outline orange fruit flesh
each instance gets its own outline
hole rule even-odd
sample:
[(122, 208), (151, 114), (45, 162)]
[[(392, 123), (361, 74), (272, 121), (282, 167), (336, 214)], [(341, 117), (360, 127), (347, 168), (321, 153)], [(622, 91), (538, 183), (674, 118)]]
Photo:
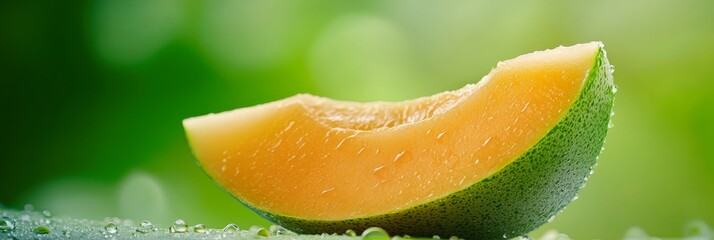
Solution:
[(268, 212), (307, 219), (334, 220), (371, 216), (404, 209), (442, 197), (475, 183), (494, 173), (525, 152), (558, 123), (578, 96), (600, 45), (591, 43), (569, 47), (567, 52), (561, 48), (528, 54), (501, 63), (476, 85), (469, 85), (459, 90), (399, 103), (357, 103), (337, 101), (306, 95), (300, 95), (263, 105), (187, 119), (184, 123), (195, 154), (208, 173), (229, 192), (248, 204)]

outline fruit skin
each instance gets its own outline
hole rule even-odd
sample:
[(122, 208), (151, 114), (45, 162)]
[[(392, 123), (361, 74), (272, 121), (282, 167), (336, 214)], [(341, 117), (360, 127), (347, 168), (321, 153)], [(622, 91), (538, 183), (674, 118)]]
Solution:
[(466, 188), (439, 199), (410, 208), (368, 217), (340, 220), (309, 220), (275, 214), (243, 203), (262, 216), (293, 231), (300, 233), (342, 233), (349, 229), (361, 231), (374, 226), (378, 226), (388, 231), (391, 235), (432, 236), (456, 236), (467, 239), (497, 239), (510, 238), (524, 235), (547, 222), (575, 198), (578, 192), (584, 185), (596, 163), (597, 157), (601, 151), (607, 131), (614, 99), (613, 82), (609, 63), (601, 46), (595, 58), (595, 62), (578, 97), (558, 124), (521, 156), (492, 175)]

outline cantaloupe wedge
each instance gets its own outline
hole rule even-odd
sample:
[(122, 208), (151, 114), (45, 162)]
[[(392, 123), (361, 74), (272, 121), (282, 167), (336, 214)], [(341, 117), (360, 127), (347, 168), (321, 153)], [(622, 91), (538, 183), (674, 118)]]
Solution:
[(455, 236), (480, 239), (520, 236), (547, 222), (571, 201), (589, 176), (604, 143), (613, 104), (614, 87), (609, 64), (601, 43), (594, 42), (532, 53), (502, 62), (478, 83), (456, 90), (408, 101), (392, 103), (384, 102), (362, 103), (338, 101), (303, 94), (266, 104), (188, 119), (183, 123), (195, 155), (206, 172), (229, 193), (264, 217), (300, 233), (341, 233), (348, 229), (362, 230), (371, 226), (379, 226), (394, 234)]

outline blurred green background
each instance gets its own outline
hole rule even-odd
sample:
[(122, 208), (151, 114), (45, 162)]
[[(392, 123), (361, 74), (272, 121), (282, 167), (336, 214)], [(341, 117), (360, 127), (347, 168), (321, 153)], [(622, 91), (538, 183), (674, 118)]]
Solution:
[(165, 226), (177, 218), (218, 228), (232, 221), (242, 227), (268, 224), (222, 191), (196, 166), (180, 124), (184, 118), (267, 102), (305, 92), (349, 101), (402, 100), (454, 89), (477, 81), (499, 62), (527, 52), (595, 40), (604, 41), (611, 62), (616, 66), (615, 76), (619, 91), (616, 98), (614, 122), (596, 171), (577, 201), (537, 232), (555, 228), (578, 239), (619, 239), (629, 227), (640, 226), (656, 236), (681, 236), (682, 225), (697, 218), (714, 224), (714, 82), (711, 77), (714, 66), (714, 1), (404, 1), (273, 1), (106, 0), (69, 2), (5, 1), (0, 2), (0, 103), (2, 107), (2, 161), (0, 172), (0, 203), (19, 210), (27, 202), (58, 215), (99, 219), (109, 216), (151, 220)]

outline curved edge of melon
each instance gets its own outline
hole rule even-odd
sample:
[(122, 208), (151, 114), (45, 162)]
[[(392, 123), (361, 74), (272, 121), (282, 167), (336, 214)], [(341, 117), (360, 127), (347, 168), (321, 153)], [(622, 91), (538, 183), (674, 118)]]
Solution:
[[(299, 233), (341, 233), (349, 229), (361, 231), (373, 226), (380, 226), (392, 234), (408, 234), (414, 236), (431, 236), (435, 234), (443, 236), (457, 236), (468, 239), (498, 239), (522, 236), (547, 222), (564, 209), (566, 205), (575, 199), (579, 190), (584, 186), (596, 163), (597, 156), (601, 152), (608, 129), (614, 99), (613, 84), (609, 61), (601, 43), (593, 67), (589, 70), (586, 82), (579, 96), (556, 126), (552, 129), (523, 155), (492, 175), (464, 189), (441, 198), (410, 208), (374, 216), (341, 220), (307, 220), (275, 214), (263, 210), (236, 199), (257, 213), (268, 219)], [(519, 221), (501, 223), (499, 219), (514, 219)], [(440, 229), (436, 233), (432, 229)], [(512, 181), (517, 178), (522, 181)]]

